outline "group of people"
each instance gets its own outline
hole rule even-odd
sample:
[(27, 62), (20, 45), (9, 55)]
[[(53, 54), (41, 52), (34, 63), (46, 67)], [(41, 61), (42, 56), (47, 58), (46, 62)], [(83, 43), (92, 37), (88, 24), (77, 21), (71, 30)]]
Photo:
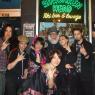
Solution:
[(92, 73), (93, 51), (92, 45), (84, 38), (82, 29), (80, 28), (76, 28), (72, 29), (72, 33), (75, 39), (74, 43), (71, 45), (69, 42), (69, 38), (65, 35), (59, 35), (59, 31), (55, 28), (50, 28), (48, 32), (48, 38), (46, 39), (41, 38), (43, 37), (34, 37), (32, 40), (32, 45), (28, 47), (29, 41), (28, 37), (24, 36), (25, 35), (20, 35), (17, 37), (15, 37), (13, 27), (9, 24), (8, 24), (4, 26), (2, 30), (3, 32), (2, 38), (0, 40), (0, 95), (92, 95), (93, 85)]

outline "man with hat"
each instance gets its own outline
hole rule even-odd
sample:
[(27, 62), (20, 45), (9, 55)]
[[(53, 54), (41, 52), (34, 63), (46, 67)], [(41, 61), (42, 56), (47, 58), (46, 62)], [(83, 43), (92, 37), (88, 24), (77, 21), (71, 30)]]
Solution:
[(29, 58), (28, 54), (26, 52), (27, 45), (29, 40), (28, 39), (26, 36), (22, 35), (21, 34), (18, 38), (19, 44), (18, 43), (18, 48), (13, 49), (10, 53), (9, 56), (9, 62), (7, 66), (6, 79), (6, 95), (17, 95), (17, 92), (22, 83), (23, 83), (24, 79), (28, 78), (27, 77), (27, 74), (28, 70), (27, 72)]
[[(56, 27), (53, 27), (49, 29), (48, 32), (48, 40), (46, 42), (47, 49), (47, 53), (48, 53), (52, 50), (55, 49), (59, 49), (60, 48), (59, 39), (59, 32)], [(48, 58), (47, 57), (47, 59), (48, 59)]]

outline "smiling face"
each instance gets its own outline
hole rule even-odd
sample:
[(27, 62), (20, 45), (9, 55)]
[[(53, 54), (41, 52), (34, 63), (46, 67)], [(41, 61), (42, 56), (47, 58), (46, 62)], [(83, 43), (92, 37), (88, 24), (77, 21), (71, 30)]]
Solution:
[(27, 45), (27, 43), (23, 42), (19, 42), (19, 48), (22, 52), (23, 51), (26, 49)]
[(34, 50), (40, 51), (43, 47), (43, 46), (38, 40), (35, 44), (34, 48), (36, 49)]
[(51, 32), (48, 36), (48, 39), (51, 44), (57, 44), (59, 39), (59, 35), (55, 32)]
[(63, 46), (68, 44), (68, 38), (67, 40), (65, 36), (60, 36), (59, 41), (60, 45), (62, 45)]
[(53, 59), (52, 57), (51, 62), (55, 67), (59, 65), (61, 61), (61, 60), (56, 52), (53, 56)]
[(52, 40), (56, 40), (56, 39), (58, 35), (56, 32), (52, 32), (51, 31), (50, 36)]

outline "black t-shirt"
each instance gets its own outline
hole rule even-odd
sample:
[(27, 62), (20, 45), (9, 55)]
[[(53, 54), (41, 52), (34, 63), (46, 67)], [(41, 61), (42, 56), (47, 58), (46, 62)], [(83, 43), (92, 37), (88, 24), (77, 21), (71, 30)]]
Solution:
[[(7, 71), (6, 75), (10, 77), (20, 77), (22, 74), (22, 70), (23, 72), (24, 74), (24, 70), (28, 68), (28, 64), (29, 58), (28, 54), (25, 52), (24, 51), (25, 59), (22, 61), (18, 62), (14, 68), (10, 70), (7, 70)], [(13, 62), (17, 57), (19, 52), (19, 49), (15, 48), (17, 49), (13, 49), (10, 54), (9, 57), (9, 63)], [(22, 68), (23, 68), (24, 69), (22, 69)]]

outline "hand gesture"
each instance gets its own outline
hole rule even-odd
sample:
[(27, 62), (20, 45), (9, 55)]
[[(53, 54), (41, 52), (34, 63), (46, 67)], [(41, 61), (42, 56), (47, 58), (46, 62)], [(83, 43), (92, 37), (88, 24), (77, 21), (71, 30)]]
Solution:
[(65, 67), (67, 69), (72, 69), (74, 67), (69, 64), (66, 64)]
[(36, 53), (36, 62), (40, 63), (41, 61), (39, 52), (37, 55)]
[(18, 54), (16, 61), (18, 62), (24, 60), (25, 59), (23, 54)]
[(21, 76), (22, 79), (27, 79), (27, 76), (23, 75), (25, 76)]
[(71, 51), (69, 43), (66, 49), (68, 52), (72, 52)]
[(1, 48), (3, 50), (7, 48), (9, 44), (9, 43), (6, 42), (8, 41), (4, 41)]
[(84, 55), (84, 56), (87, 55), (86, 49), (85, 49), (83, 45), (82, 45), (80, 49), (80, 53)]

